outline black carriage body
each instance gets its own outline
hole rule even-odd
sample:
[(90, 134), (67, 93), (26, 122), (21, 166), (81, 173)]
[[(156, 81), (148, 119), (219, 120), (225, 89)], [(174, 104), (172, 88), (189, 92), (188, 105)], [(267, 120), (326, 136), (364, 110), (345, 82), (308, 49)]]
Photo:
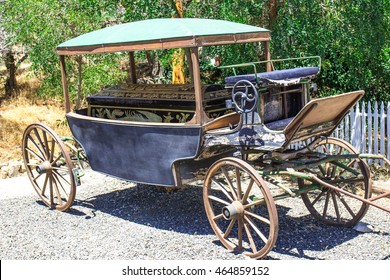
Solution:
[[(99, 172), (127, 180), (147, 184), (167, 186), (180, 186), (199, 177), (202, 170), (208, 166), (222, 155), (232, 155), (232, 148), (222, 147), (213, 153), (203, 152), (203, 129), (201, 125), (188, 123), (195, 115), (195, 94), (193, 85), (142, 85), (138, 84), (113, 87), (107, 88), (96, 94), (88, 97), (88, 108), (67, 114), (67, 119), (73, 135), (82, 146), (86, 153), (92, 169)], [(208, 117), (216, 117), (231, 112), (232, 108), (227, 108), (225, 100), (230, 99), (230, 94), (222, 85), (202, 85), (202, 94), (204, 101), (204, 109)]]
[(201, 130), (200, 126), (168, 126), (137, 124), (93, 118), (74, 113), (68, 113), (67, 119), (73, 135), (81, 144), (86, 153), (92, 169), (99, 172), (123, 179), (141, 183), (168, 186), (176, 186), (173, 170), (173, 166), (176, 161), (195, 158), (198, 152), (201, 139)]

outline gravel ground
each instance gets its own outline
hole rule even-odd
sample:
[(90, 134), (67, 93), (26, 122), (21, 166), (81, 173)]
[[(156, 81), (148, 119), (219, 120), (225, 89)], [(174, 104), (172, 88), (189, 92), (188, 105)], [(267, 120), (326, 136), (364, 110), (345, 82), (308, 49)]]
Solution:
[[(0, 259), (109, 259), (120, 260), (139, 259), (143, 260), (158, 259), (231, 259), (247, 259), (247, 257), (227, 251), (216, 238), (207, 220), (202, 201), (202, 188), (190, 185), (181, 191), (168, 193), (155, 186), (139, 186), (89, 171), (83, 179), (83, 183), (78, 189), (74, 206), (66, 213), (50, 210), (38, 200), (38, 196), (31, 192), (32, 186), (28, 184), (22, 188), (31, 188), (20, 195), (9, 195), (4, 183), (13, 184), (20, 189), (19, 181), (4, 181), (0, 186)], [(361, 233), (349, 228), (338, 228), (320, 224), (309, 214), (300, 198), (282, 200), (277, 203), (279, 218), (279, 236), (275, 247), (269, 254), (268, 259), (279, 259), (283, 260), (296, 259), (306, 260), (310, 259), (341, 260), (354, 259), (367, 260), (390, 259), (390, 214), (371, 207), (362, 221), (371, 224), (375, 230), (370, 233)]]

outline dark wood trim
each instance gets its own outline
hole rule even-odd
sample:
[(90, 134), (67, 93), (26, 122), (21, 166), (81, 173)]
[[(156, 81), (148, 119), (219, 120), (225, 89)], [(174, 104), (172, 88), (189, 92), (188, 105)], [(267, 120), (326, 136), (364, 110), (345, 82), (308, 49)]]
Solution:
[[(265, 59), (267, 61), (271, 60), (271, 56), (270, 51), (269, 41), (265, 41), (264, 43), (264, 47)], [(271, 63), (269, 62), (267, 62), (266, 65), (266, 71), (268, 72), (272, 71)]]
[(65, 57), (62, 55), (60, 55), (60, 65), (62, 80), (63, 92), (65, 104), (65, 108), (67, 114), (68, 113), (70, 112), (70, 103), (68, 91), (67, 79), (66, 74), (66, 70)]
[(129, 58), (130, 76), (130, 80), (131, 84), (137, 84), (136, 69), (135, 61), (134, 52), (129, 52)]
[(193, 83), (193, 66), (191, 58), (191, 52), (189, 48), (185, 48), (185, 54), (188, 67), (189, 72), (189, 76), (191, 80), (192, 85)]
[(121, 52), (128, 52), (144, 50), (169, 49), (174, 48), (189, 48), (213, 45), (218, 45), (239, 43), (256, 42), (269, 41), (270, 37), (269, 32), (257, 32), (253, 33), (236, 34), (205, 36), (169, 39), (165, 39), (149, 41), (127, 43), (123, 43), (104, 45), (87, 46), (67, 47), (57, 48), (57, 53), (60, 55), (69, 55), (92, 54), (102, 53)]
[(203, 107), (203, 103), (202, 90), (200, 76), (199, 54), (199, 52), (198, 48), (191, 48), (191, 59), (193, 67), (193, 75), (192, 80), (194, 85), (196, 109), (194, 119), (195, 117), (195, 123), (198, 124), (202, 125), (205, 121), (203, 117), (204, 116)]
[(105, 123), (113, 125), (129, 125), (147, 127), (197, 127), (201, 127), (197, 124), (185, 123), (170, 123), (150, 122), (146, 122), (126, 121), (120, 120), (106, 119), (88, 116), (73, 112), (70, 112), (66, 115), (74, 118), (81, 119), (86, 121), (90, 121), (102, 123)]

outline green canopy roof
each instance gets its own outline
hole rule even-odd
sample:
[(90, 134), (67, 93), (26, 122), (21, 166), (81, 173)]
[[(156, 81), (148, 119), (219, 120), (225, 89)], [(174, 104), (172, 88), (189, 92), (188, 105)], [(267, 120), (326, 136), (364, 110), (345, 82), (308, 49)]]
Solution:
[(269, 40), (269, 31), (265, 29), (249, 25), (220, 20), (203, 19), (193, 18), (165, 18), (161, 19), (153, 19), (121, 24), (84, 34), (60, 44), (57, 48), (58, 54), (65, 54), (98, 53), (118, 51), (130, 51), (146, 49), (161, 49), (183, 47), (193, 47), (207, 45), (214, 45), (236, 43), (262, 41)]

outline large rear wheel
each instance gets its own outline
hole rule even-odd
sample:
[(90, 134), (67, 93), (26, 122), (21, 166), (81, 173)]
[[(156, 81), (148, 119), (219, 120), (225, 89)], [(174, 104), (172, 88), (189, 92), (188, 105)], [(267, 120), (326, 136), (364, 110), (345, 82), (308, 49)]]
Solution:
[(46, 126), (41, 124), (32, 124), (25, 129), (22, 146), (23, 150), (23, 157), (26, 170), (30, 180), (35, 190), (43, 202), (50, 207), (62, 211), (67, 211), (74, 201), (76, 190), (75, 178), (73, 172), (73, 164), (66, 148), (63, 143), (53, 130)]

